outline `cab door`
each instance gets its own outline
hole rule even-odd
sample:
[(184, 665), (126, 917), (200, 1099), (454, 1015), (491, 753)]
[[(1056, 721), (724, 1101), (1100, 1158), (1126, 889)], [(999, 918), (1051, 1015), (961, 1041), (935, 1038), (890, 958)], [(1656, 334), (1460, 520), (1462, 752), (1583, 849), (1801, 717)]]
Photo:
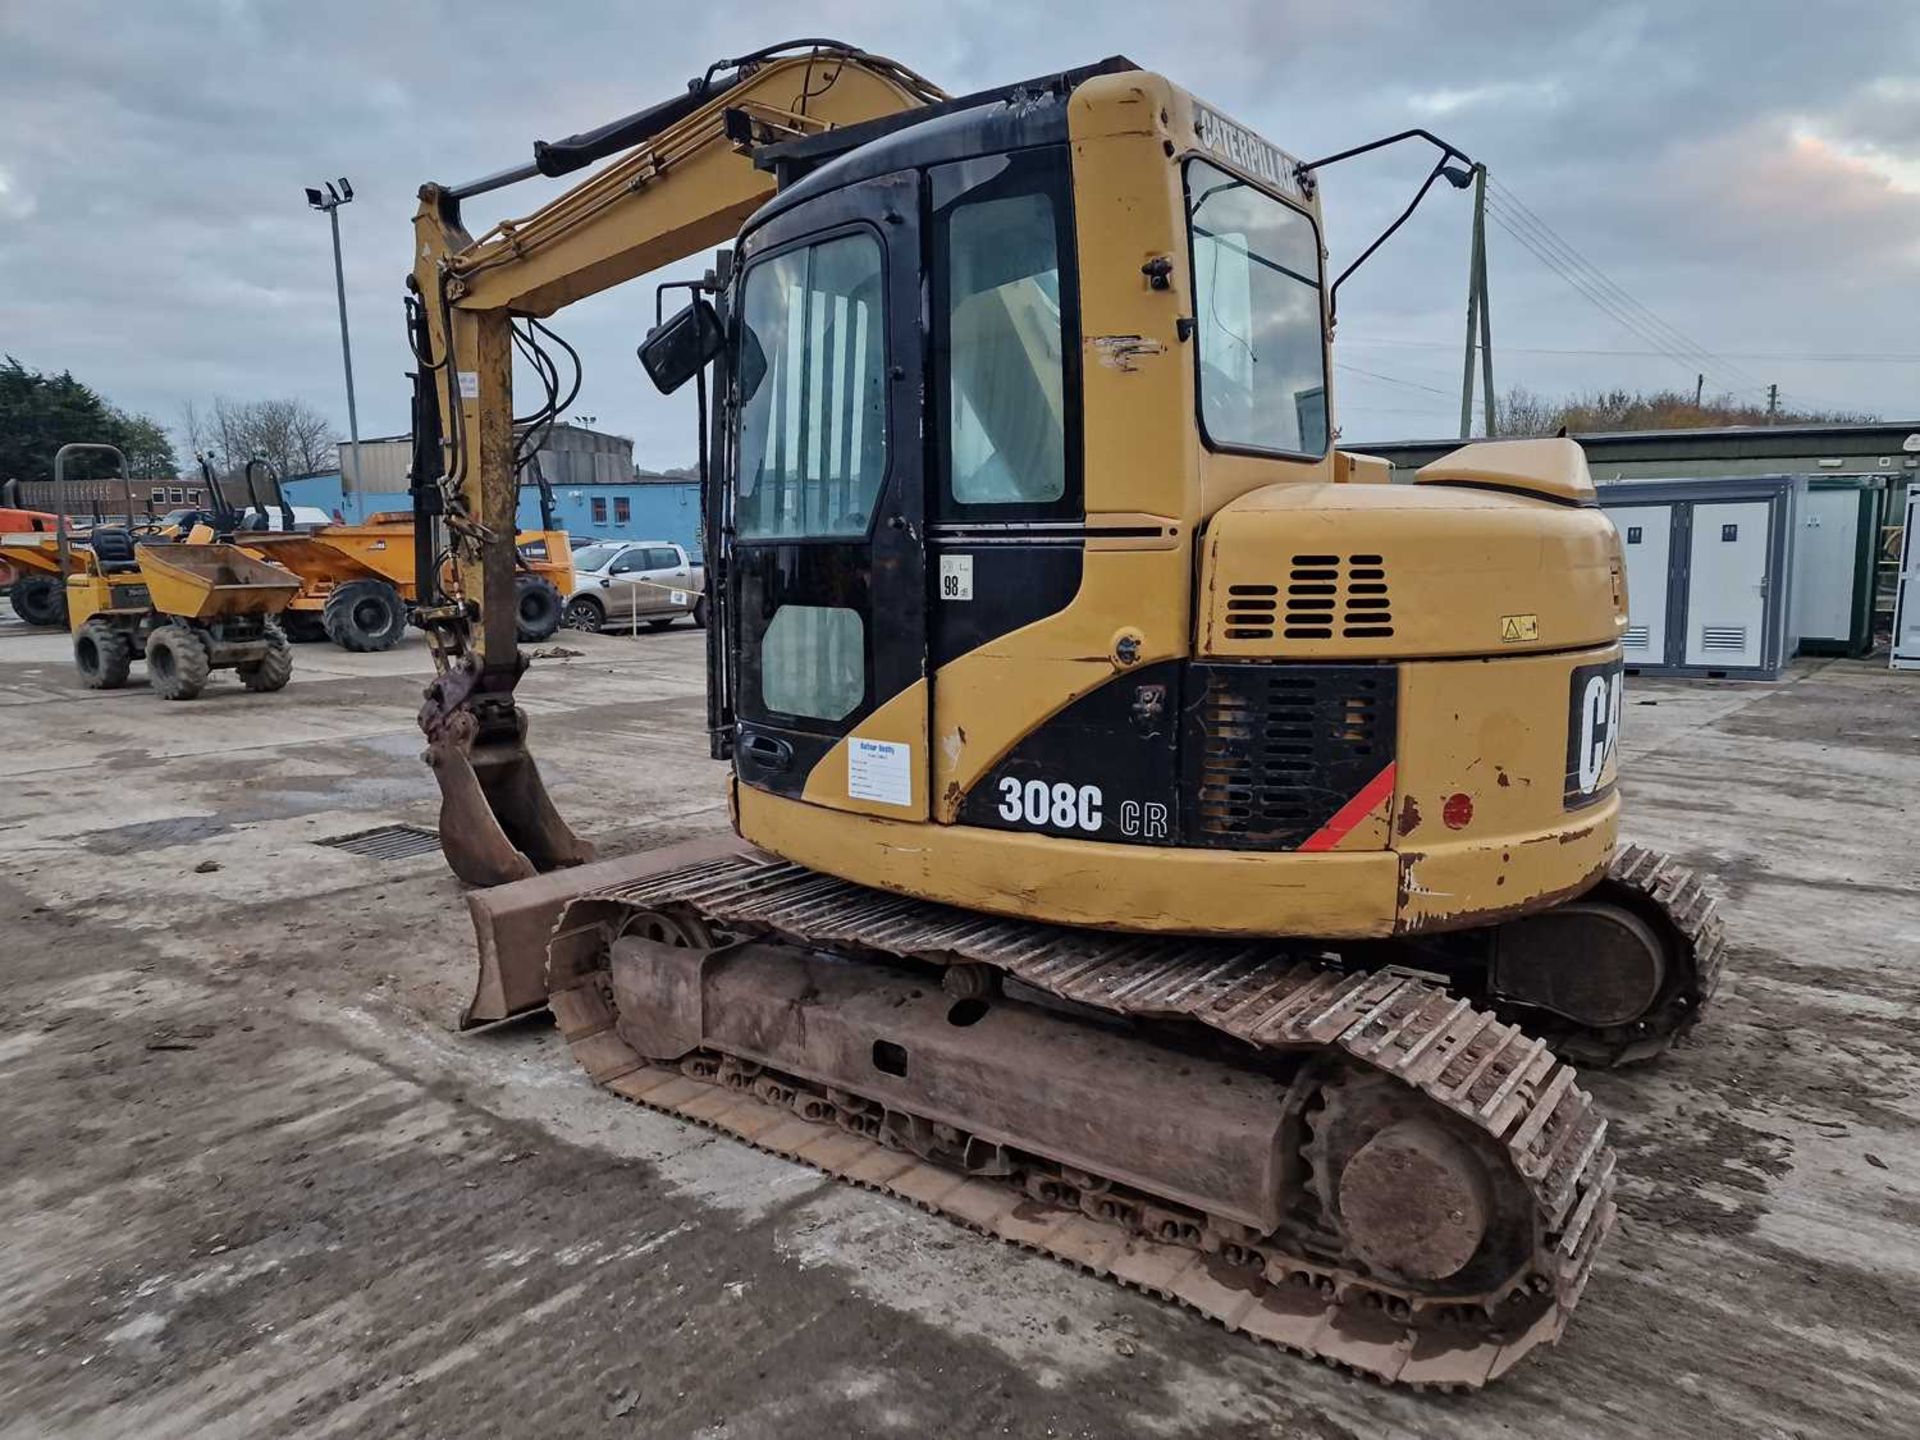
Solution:
[(755, 230), (744, 243), (732, 345), (735, 425), (731, 454), (733, 557), (729, 598), (737, 671), (735, 764), (742, 784), (834, 808), (915, 820), (927, 815), (925, 506), (920, 411), (921, 384), (919, 176), (905, 172), (861, 182), (796, 205)]

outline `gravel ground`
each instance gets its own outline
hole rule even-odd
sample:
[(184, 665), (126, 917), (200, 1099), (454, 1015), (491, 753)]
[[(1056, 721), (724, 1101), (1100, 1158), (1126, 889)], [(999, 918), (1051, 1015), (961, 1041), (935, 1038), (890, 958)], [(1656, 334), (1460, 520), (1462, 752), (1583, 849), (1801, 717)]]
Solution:
[[(397, 820), (432, 825), (436, 802), (411, 719), (428, 661), (417, 637), (378, 657), (303, 645), (289, 691), (254, 697), (223, 676), (193, 705), (77, 687), (63, 638), (0, 622), (0, 707), (16, 769), (0, 813), (0, 952), (7, 981), (0, 1045), (0, 1435), (1239, 1436), (1901, 1436), (1914, 1434), (1920, 1378), (1920, 1031), (1920, 678), (1850, 661), (1800, 665), (1778, 686), (1631, 681), (1624, 748), (1631, 833), (1712, 869), (1726, 889), (1733, 949), (1721, 1005), (1694, 1041), (1653, 1068), (1593, 1078), (1621, 1154), (1623, 1217), (1566, 1339), (1489, 1392), (1458, 1398), (1393, 1392), (1234, 1338), (1190, 1316), (594, 1092), (544, 1022), (459, 1038), (450, 1027), (469, 982), (471, 938), (458, 890), (435, 855), (382, 863), (314, 843)], [(562, 811), (609, 854), (725, 827), (718, 768), (704, 761), (700, 635), (684, 628), (636, 639), (569, 636), (524, 684), (538, 753)]]

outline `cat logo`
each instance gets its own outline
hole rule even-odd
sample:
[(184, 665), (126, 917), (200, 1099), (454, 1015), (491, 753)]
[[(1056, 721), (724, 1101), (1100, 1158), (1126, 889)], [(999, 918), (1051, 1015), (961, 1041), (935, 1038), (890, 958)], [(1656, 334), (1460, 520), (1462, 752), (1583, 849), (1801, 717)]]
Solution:
[(1623, 661), (1615, 660), (1573, 669), (1569, 700), (1569, 724), (1563, 801), (1566, 809), (1575, 809), (1605, 798), (1614, 788), (1613, 772), (1622, 710)]
[(1535, 641), (1539, 639), (1539, 622), (1536, 614), (1505, 615), (1501, 619), (1501, 639), (1503, 643)]

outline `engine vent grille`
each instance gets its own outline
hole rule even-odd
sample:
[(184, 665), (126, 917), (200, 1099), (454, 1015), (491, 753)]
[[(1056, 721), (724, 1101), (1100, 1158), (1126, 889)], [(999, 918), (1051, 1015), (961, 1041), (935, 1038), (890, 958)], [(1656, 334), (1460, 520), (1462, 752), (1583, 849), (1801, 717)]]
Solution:
[(1276, 617), (1278, 587), (1273, 585), (1244, 584), (1228, 586), (1227, 613), (1225, 619), (1225, 637), (1232, 640), (1272, 639)]
[(1193, 666), (1200, 703), (1191, 707), (1183, 751), (1190, 844), (1231, 848), (1275, 850), (1295, 849), (1394, 759), (1397, 703), (1396, 674), (1392, 667), (1363, 665), (1224, 664)]
[(1701, 642), (1703, 650), (1719, 652), (1738, 652), (1746, 649), (1748, 632), (1747, 626), (1719, 626), (1707, 625), (1702, 627)]
[(1293, 556), (1287, 592), (1284, 639), (1313, 640), (1390, 638), (1394, 633), (1390, 599), (1383, 556), (1372, 554), (1302, 554)]

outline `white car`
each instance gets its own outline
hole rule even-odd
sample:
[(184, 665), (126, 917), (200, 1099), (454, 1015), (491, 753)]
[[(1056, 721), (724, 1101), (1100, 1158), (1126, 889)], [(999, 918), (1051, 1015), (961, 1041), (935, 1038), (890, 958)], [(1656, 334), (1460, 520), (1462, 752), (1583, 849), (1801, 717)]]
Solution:
[(676, 543), (654, 541), (620, 541), (593, 544), (573, 551), (575, 583), (566, 600), (562, 623), (569, 629), (589, 631), (645, 626), (662, 631), (680, 617), (690, 615), (697, 626), (705, 627), (707, 614), (703, 566)]

